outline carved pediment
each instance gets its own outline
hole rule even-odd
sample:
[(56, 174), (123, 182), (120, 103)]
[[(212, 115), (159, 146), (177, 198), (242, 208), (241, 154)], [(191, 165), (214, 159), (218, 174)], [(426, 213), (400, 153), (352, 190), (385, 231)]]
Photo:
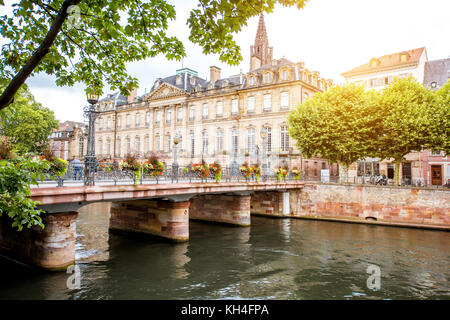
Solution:
[(186, 93), (185, 91), (167, 83), (163, 83), (154, 91), (148, 96), (147, 100), (152, 100), (165, 98), (183, 95), (187, 94)]

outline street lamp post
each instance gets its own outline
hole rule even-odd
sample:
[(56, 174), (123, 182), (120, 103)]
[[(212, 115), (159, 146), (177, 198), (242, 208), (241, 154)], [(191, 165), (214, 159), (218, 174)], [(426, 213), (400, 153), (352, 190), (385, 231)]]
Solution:
[(172, 183), (173, 183), (175, 179), (178, 183), (178, 170), (179, 166), (177, 162), (177, 157), (178, 145), (180, 141), (178, 134), (177, 132), (176, 134), (173, 141), (174, 143), (174, 158), (172, 166)]
[(88, 119), (89, 123), (88, 128), (87, 147), (87, 151), (85, 157), (85, 166), (84, 185), (91, 186), (95, 185), (95, 172), (97, 164), (95, 153), (95, 120), (99, 113), (94, 106), (98, 101), (98, 94), (94, 93), (87, 95), (87, 100), (90, 105), (84, 108), (84, 117)]

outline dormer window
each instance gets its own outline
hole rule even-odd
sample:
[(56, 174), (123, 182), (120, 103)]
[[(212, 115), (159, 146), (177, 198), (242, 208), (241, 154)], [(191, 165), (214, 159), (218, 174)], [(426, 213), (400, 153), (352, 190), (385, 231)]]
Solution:
[(182, 85), (183, 82), (181, 81), (183, 80), (181, 75), (177, 75), (176, 78), (176, 85)]
[(282, 80), (285, 80), (283, 81), (289, 80), (289, 72), (288, 70), (284, 70), (282, 73)]
[(404, 63), (402, 62), (407, 62), (408, 60), (408, 56), (405, 52), (405, 54), (401, 54), (400, 59), (401, 62)]
[(267, 83), (271, 83), (272, 81), (272, 77), (271, 73), (266, 73), (264, 76), (264, 82)]
[(190, 82), (191, 86), (195, 86), (196, 82), (196, 78), (193, 76), (190, 77)]
[(376, 68), (378, 65), (378, 60), (374, 58), (374, 59), (371, 60), (370, 65), (372, 68)]
[(208, 89), (213, 89), (214, 87), (214, 83), (210, 82), (208, 85)]
[(255, 77), (251, 76), (253, 77), (250, 77), (249, 82), (249, 84), (253, 86), (254, 84), (255, 86)]

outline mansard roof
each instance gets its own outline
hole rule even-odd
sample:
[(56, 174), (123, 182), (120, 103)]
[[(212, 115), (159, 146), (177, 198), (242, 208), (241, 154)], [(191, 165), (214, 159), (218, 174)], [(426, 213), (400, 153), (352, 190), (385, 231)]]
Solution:
[[(188, 93), (195, 91), (195, 87), (199, 84), (204, 87), (207, 81), (206, 80), (188, 73), (185, 76), (184, 72), (179, 74), (172, 75), (165, 78), (158, 78), (155, 82), (150, 91), (150, 92), (142, 96), (143, 98), (152, 94), (158, 88), (164, 83), (165, 83), (182, 90)], [(177, 77), (181, 77), (181, 82), (177, 83)], [(186, 79), (186, 84), (184, 83)]]
[(443, 86), (450, 78), (450, 57), (445, 59), (435, 60), (426, 62), (425, 67), (423, 84), (427, 87), (432, 87), (431, 84), (436, 81), (436, 86), (432, 89), (436, 90)]
[[(413, 64), (418, 64), (420, 58), (424, 52), (424, 50), (426, 55), (425, 47), (414, 49), (395, 53), (382, 56), (377, 58), (373, 58), (368, 62), (362, 65), (348, 71), (342, 73), (341, 76), (348, 77), (361, 74), (372, 73), (407, 66)], [(407, 57), (406, 61), (402, 61), (401, 58), (402, 55), (406, 55)], [(376, 64), (372, 64), (373, 61)]]

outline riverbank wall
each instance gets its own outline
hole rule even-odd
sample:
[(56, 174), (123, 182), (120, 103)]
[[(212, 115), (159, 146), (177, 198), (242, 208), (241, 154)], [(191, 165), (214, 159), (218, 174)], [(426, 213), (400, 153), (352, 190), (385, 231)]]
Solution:
[(290, 217), (296, 218), (330, 220), (334, 221), (368, 223), (399, 226), (439, 229), (450, 231), (450, 190), (446, 189), (416, 188), (385, 186), (361, 185), (346, 185), (311, 183), (307, 183), (302, 190), (290, 190)]

